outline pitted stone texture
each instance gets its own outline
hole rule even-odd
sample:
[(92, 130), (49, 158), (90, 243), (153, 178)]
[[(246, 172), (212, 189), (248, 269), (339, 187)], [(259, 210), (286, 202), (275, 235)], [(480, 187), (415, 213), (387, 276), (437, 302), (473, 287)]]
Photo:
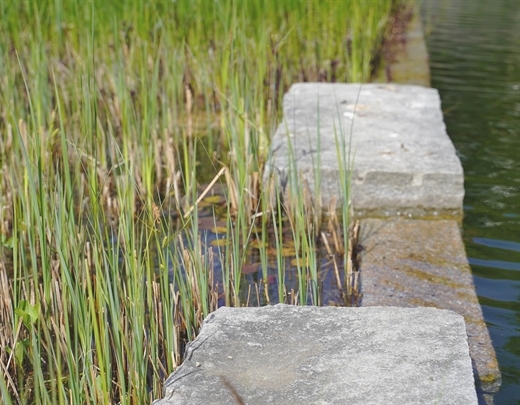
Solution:
[(454, 147), (446, 131), (437, 90), (414, 85), (374, 84), (299, 83), (293, 85), (283, 99), (283, 120), (273, 136), (270, 156), (264, 182), (272, 175), (276, 178), (285, 194), (294, 186), (293, 190), (309, 190), (314, 199), (321, 199), (321, 206), (327, 208), (331, 200), (341, 201), (342, 189), (341, 173), (352, 167), (351, 199), (354, 210), (363, 213), (393, 213), (400, 212), (419, 213), (435, 211), (461, 213), (464, 193), (463, 171)]
[(363, 219), (360, 224), (360, 243), (364, 248), (361, 257), (361, 278), (362, 306), (434, 307), (453, 311), (464, 316), (470, 351), (477, 381), (482, 392), (478, 391), (489, 404), (493, 398), (485, 395), (497, 391), (501, 383), (501, 375), (494, 350), (477, 297), (458, 224), (452, 220), (438, 220), (434, 221), (412, 220), (394, 218), (389, 220), (375, 219)]
[(404, 308), (382, 307), (360, 308), (320, 307), (300, 307), (280, 305), (258, 308), (221, 308), (207, 317), (197, 339), (188, 346), (184, 363), (166, 380), (164, 400), (156, 401), (156, 405), (191, 404), (237, 404), (230, 390), (231, 386), (246, 404), (476, 404), (477, 400), (463, 318), (455, 313), (431, 308)]

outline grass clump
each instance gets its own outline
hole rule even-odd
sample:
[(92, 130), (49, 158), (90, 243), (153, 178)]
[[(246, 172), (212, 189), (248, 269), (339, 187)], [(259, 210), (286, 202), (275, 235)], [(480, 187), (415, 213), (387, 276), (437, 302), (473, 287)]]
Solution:
[[(243, 270), (253, 238), (257, 241), (261, 276), (256, 285), (256, 304), (272, 302), (269, 292), (269, 239), (276, 240), (276, 301), (321, 304), (315, 252), (319, 229), (309, 231), (302, 201), (297, 202), (289, 221), (279, 200), (272, 207), (263, 196), (262, 173), (271, 131), (280, 118), (280, 98), (293, 81), (367, 81), (371, 73), (371, 59), (380, 42), (387, 18), (397, 0), (357, 1), (163, 1), (0, 1), (0, 316), (0, 390), (4, 404), (146, 403), (162, 394), (162, 380), (179, 364), (183, 342), (195, 337), (202, 319), (220, 305), (250, 305), (251, 290), (245, 295)], [(212, 219), (222, 236), (217, 249), (207, 249), (208, 233), (200, 227), (203, 219), (199, 182), (212, 180), (225, 191), (219, 214)], [(285, 287), (284, 234), (292, 235), (298, 271), (298, 288)]]

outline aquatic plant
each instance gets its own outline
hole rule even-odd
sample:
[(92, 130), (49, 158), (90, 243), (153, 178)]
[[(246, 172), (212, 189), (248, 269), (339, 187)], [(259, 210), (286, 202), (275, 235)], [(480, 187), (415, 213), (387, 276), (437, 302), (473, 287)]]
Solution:
[[(315, 248), (321, 231), (300, 198), (290, 208), (278, 200), (271, 205), (261, 181), (270, 134), (280, 117), (280, 100), (287, 87), (294, 81), (368, 81), (371, 62), (395, 0), (337, 2), (309, 1), (162, 1), (102, 2), (73, 0), (0, 2), (0, 297), (0, 389), (4, 403), (27, 404), (102, 403), (141, 404), (161, 395), (163, 379), (179, 364), (184, 341), (194, 338), (203, 318), (220, 304), (240, 305), (270, 302), (270, 241), (274, 238), (277, 302), (320, 304), (317, 279), (317, 268)], [(209, 197), (220, 187), (218, 203), (204, 209), (213, 209), (218, 249), (207, 249), (201, 215), (205, 188)], [(289, 248), (298, 259), (298, 291), (287, 291), (285, 280), (285, 234), (295, 241)], [(244, 270), (251, 246), (256, 243), (262, 276), (244, 297)], [(199, 186), (214, 179), (213, 187)], [(217, 257), (222, 270), (213, 268)]]

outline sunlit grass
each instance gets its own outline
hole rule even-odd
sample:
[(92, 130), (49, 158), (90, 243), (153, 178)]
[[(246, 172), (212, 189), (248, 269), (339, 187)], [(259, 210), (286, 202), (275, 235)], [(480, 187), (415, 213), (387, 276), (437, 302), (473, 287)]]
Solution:
[[(270, 134), (279, 121), (281, 98), (291, 83), (301, 81), (368, 81), (371, 73), (371, 63), (395, 0), (352, 1), (116, 1), (0, 1), (0, 264), (0, 390), (4, 404), (106, 403), (141, 404), (161, 396), (163, 379), (180, 363), (183, 343), (196, 335), (203, 318), (220, 305), (270, 304), (268, 266), (275, 260), (277, 301), (298, 304), (321, 304), (316, 248), (320, 234), (320, 209), (308, 206), (303, 195), (289, 205), (269, 198), (268, 187), (262, 185), (263, 166), (268, 151)], [(200, 179), (212, 180), (225, 191), (220, 217), (225, 223), (217, 249), (207, 249), (199, 216)], [(244, 294), (243, 268), (253, 239), (257, 242), (262, 277), (249, 295)], [(285, 288), (286, 235), (291, 237), (298, 275), (298, 290)], [(349, 226), (346, 214), (333, 225), (338, 251)], [(348, 206), (348, 193), (339, 204)], [(347, 191), (348, 179), (341, 179)], [(268, 250), (274, 246), (274, 260)]]

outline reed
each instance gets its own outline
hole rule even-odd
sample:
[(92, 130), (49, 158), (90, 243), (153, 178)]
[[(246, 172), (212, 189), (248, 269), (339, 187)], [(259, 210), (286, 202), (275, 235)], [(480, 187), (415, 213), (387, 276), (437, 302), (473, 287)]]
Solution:
[[(254, 291), (256, 305), (277, 302), (321, 304), (316, 246), (320, 231), (315, 207), (310, 212), (301, 197), (289, 208), (279, 200), (271, 204), (261, 181), (270, 135), (280, 116), (281, 97), (293, 81), (365, 81), (370, 78), (371, 60), (380, 43), (391, 8), (399, 0), (355, 1), (175, 1), (20, 1), (0, 0), (0, 301), (0, 391), (5, 404), (65, 404), (102, 403), (141, 404), (161, 396), (163, 379), (180, 363), (184, 342), (195, 337), (203, 318), (220, 305), (244, 305), (252, 303), (242, 270), (254, 241), (257, 245), (261, 274)], [(220, 228), (218, 245), (208, 248), (208, 231), (201, 228), (202, 206), (200, 183), (214, 180), (208, 196), (218, 187), (225, 190), (223, 203), (215, 209), (214, 227)], [(291, 236), (298, 272), (298, 289), (286, 287), (286, 234)], [(276, 298), (268, 293), (272, 267), (276, 267)]]

